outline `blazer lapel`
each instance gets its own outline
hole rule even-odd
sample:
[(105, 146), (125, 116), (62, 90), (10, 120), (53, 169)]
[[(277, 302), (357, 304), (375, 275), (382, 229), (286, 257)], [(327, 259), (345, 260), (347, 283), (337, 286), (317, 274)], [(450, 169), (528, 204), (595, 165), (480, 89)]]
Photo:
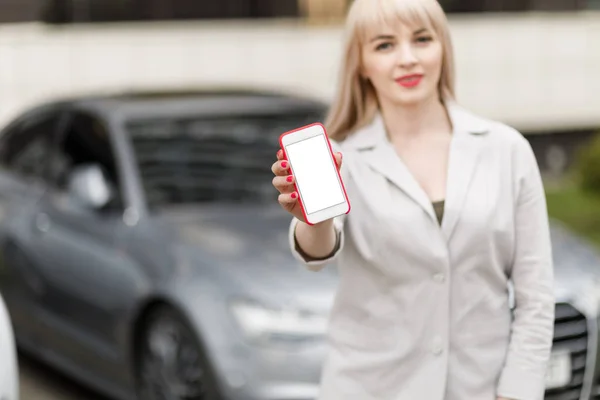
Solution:
[(373, 169), (377, 171), (405, 193), (409, 197), (414, 201), (437, 223), (434, 209), (426, 194), (409, 170), (398, 155), (392, 145), (388, 141), (384, 124), (380, 115), (378, 114), (370, 125), (357, 132), (346, 140), (348, 144), (360, 151), (363, 158)]
[(393, 147), (389, 144), (376, 147), (369, 154), (365, 154), (365, 158), (372, 168), (376, 170), (394, 184), (421, 207), (437, 224), (437, 222), (433, 206), (429, 200), (427, 195), (398, 155)]
[[(462, 108), (453, 102), (447, 102), (446, 106), (453, 128), (453, 135), (450, 146), (449, 154), (445, 204), (441, 230), (446, 239), (449, 240), (459, 219), (473, 176), (478, 164), (486, 135), (490, 129), (490, 123)], [(385, 177), (419, 205), (430, 218), (437, 224), (437, 218), (430, 200), (424, 191), (388, 141), (384, 124), (381, 115), (377, 114), (370, 124), (354, 133), (345, 140), (345, 144), (358, 150), (371, 167)]]
[(451, 237), (461, 214), (475, 172), (481, 155), (486, 136), (490, 129), (488, 122), (472, 114), (453, 103), (448, 103), (447, 108), (453, 127), (453, 136), (450, 147), (448, 166), (445, 204), (442, 222), (442, 231), (448, 241)]

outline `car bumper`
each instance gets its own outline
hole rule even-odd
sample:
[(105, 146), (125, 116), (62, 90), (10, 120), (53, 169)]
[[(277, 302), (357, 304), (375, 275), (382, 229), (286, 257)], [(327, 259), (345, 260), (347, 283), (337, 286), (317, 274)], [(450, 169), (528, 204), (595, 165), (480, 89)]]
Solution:
[(292, 347), (247, 347), (246, 357), (240, 357), (236, 363), (227, 367), (222, 375), (222, 387), (226, 398), (230, 400), (313, 400), (317, 398), (319, 388), (320, 376), (327, 349), (325, 340)]

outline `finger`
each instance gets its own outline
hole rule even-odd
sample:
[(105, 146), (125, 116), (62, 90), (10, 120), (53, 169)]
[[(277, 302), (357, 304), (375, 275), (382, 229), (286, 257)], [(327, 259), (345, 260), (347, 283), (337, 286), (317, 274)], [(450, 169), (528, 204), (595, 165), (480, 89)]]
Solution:
[(275, 176), (273, 179), (273, 185), (280, 193), (289, 194), (295, 190), (294, 183), (294, 178), (291, 174), (287, 176)]
[(338, 169), (341, 169), (342, 163), (342, 154), (343, 153), (339, 152), (334, 155)]
[(280, 161), (284, 159), (284, 155), (282, 150), (280, 149), (277, 153), (277, 160)]
[(278, 200), (281, 206), (288, 210), (292, 209), (295, 205), (298, 199), (298, 197), (297, 192), (293, 191), (295, 192), (289, 193), (283, 194), (283, 193), (278, 196)]
[(283, 161), (279, 161), (275, 162), (272, 166), (272, 172), (277, 176), (287, 176), (289, 173), (289, 162), (284, 160)]

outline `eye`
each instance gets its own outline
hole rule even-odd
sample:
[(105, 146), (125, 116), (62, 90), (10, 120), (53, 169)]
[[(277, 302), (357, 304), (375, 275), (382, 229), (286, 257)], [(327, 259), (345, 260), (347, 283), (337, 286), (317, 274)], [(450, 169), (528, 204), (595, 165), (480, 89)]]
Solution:
[(390, 49), (393, 45), (393, 43), (389, 42), (385, 42), (378, 44), (375, 49), (377, 50), (375, 51), (381, 51)]
[(419, 43), (427, 43), (432, 41), (434, 39), (430, 36), (421, 36), (416, 39), (416, 41)]

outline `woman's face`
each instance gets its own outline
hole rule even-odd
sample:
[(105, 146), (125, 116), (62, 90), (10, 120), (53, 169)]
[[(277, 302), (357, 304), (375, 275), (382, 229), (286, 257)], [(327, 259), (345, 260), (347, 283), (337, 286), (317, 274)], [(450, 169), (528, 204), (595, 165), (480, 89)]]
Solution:
[(361, 49), (362, 61), (361, 75), (371, 82), (375, 89), (380, 102), (406, 106), (414, 106), (438, 96), (438, 84), (441, 73), (443, 58), (443, 50), (442, 43), (433, 31), (421, 26), (410, 26), (399, 23), (395, 27), (383, 26), (371, 32)]

